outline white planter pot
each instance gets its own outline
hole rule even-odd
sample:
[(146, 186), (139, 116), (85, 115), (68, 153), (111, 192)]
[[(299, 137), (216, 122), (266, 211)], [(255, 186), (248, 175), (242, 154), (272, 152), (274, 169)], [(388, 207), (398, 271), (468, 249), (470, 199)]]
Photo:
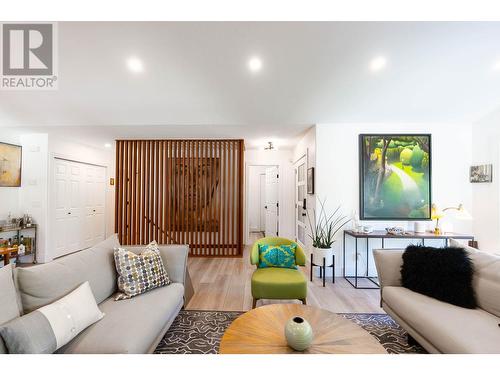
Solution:
[(326, 264), (326, 265), (330, 265), (332, 261), (333, 249), (334, 248), (330, 248), (326, 249), (313, 247), (313, 253), (312, 251), (313, 257), (313, 263), (317, 265), (322, 265), (323, 263), (323, 258), (325, 258)]

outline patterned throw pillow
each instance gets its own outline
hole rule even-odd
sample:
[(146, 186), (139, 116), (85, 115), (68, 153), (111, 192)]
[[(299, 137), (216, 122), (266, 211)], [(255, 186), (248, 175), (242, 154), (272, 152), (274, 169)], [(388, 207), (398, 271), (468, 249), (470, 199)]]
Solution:
[(146, 250), (139, 255), (122, 248), (115, 248), (114, 253), (115, 264), (118, 274), (118, 289), (122, 292), (114, 300), (119, 300), (128, 299), (152, 289), (167, 285), (171, 283), (162, 261), (159, 249), (155, 240), (146, 246)]
[(287, 268), (296, 269), (295, 260), (296, 244), (290, 245), (259, 245), (259, 268), (266, 268), (270, 267)]

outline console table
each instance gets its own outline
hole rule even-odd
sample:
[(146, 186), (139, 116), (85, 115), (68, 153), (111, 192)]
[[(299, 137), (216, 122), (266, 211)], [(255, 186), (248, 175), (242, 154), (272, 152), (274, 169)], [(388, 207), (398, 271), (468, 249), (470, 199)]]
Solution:
[[(369, 239), (377, 239), (381, 240), (382, 244), (381, 248), (384, 249), (384, 245), (385, 239), (416, 239), (421, 240), (421, 244), (425, 247), (425, 241), (430, 239), (435, 240), (444, 240), (444, 245), (448, 246), (450, 239), (458, 239), (474, 241), (474, 236), (472, 235), (452, 233), (445, 233), (437, 235), (432, 232), (419, 233), (413, 232), (407, 232), (402, 235), (395, 235), (389, 234), (384, 230), (377, 230), (370, 233), (358, 232), (351, 230), (345, 230), (343, 234), (343, 276), (355, 289), (379, 289), (379, 285), (377, 281), (373, 280), (375, 278), (369, 276)], [(347, 235), (355, 239), (355, 274), (352, 276), (346, 275), (346, 239)], [(366, 239), (366, 257), (367, 261), (366, 266), (366, 276), (358, 276), (358, 239)], [(358, 286), (358, 279), (367, 279), (376, 286), (364, 287)], [(350, 280), (350, 279), (354, 279), (354, 283)]]

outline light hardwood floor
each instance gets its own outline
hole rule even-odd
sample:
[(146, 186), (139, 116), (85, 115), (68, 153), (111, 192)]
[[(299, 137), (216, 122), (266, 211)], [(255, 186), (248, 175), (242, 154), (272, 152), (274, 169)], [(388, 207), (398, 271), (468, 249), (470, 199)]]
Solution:
[[(189, 258), (188, 267), (195, 292), (186, 309), (199, 310), (238, 311), (246, 311), (252, 308), (251, 284), (251, 276), (255, 268), (249, 262), (249, 246), (246, 246), (243, 258)], [(315, 306), (338, 313), (360, 312), (365, 313), (382, 313), (383, 311), (379, 306), (379, 290), (365, 290), (355, 289), (341, 277), (337, 278), (335, 284), (332, 283), (331, 277), (327, 279), (326, 287), (322, 288), (322, 282), (318, 277), (314, 277), (312, 283), (308, 281), (308, 294), (307, 301), (308, 305)], [(300, 267), (309, 281), (309, 262), (305, 267)], [(281, 301), (261, 300), (257, 305), (276, 303)], [(259, 237), (253, 235), (254, 239)]]

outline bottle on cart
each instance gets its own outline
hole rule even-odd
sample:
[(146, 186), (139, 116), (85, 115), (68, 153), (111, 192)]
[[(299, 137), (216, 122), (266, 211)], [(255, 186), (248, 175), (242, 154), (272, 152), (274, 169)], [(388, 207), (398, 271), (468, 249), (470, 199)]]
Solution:
[(11, 247), (12, 245), (12, 240), (13, 239), (9, 238), (7, 244), (8, 247)]
[(24, 237), (25, 236), (21, 235), (18, 249), (18, 255), (21, 256), (25, 254), (26, 250), (26, 248), (24, 242)]

